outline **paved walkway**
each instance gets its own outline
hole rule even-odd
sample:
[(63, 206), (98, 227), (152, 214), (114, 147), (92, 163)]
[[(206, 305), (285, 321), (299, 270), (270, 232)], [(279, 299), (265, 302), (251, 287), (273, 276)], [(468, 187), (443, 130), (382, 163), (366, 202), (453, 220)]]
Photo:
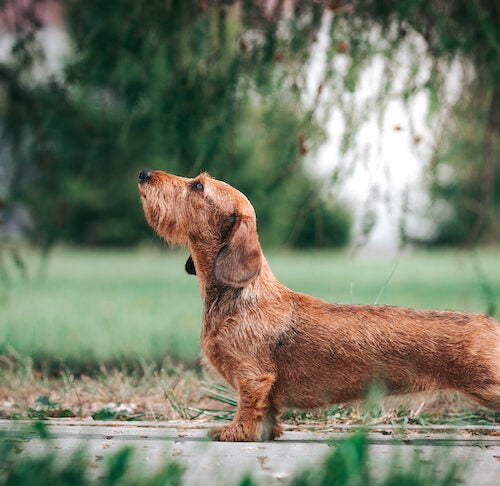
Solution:
[[(333, 444), (347, 437), (357, 428), (307, 426), (287, 427), (284, 436), (277, 441), (260, 443), (219, 443), (207, 441), (206, 432), (213, 424), (200, 421), (186, 422), (101, 422), (71, 419), (67, 420), (49, 420), (47, 424), (54, 439), (50, 446), (59, 450), (61, 454), (69, 456), (76, 447), (85, 447), (90, 460), (95, 463), (97, 469), (106, 455), (124, 446), (133, 446), (137, 451), (137, 459), (142, 467), (156, 468), (173, 459), (187, 466), (185, 485), (228, 485), (237, 483), (245, 472), (250, 472), (262, 485), (283, 484), (296, 472), (307, 466), (319, 465)], [(425, 428), (408, 426), (403, 432), (388, 426), (371, 428), (369, 439), (371, 445), (370, 468), (383, 476), (384, 466), (388, 466), (395, 454), (401, 464), (408, 462), (416, 451), (421, 461), (440, 460), (450, 458), (467, 463), (466, 475), (461, 477), (465, 485), (500, 486), (500, 427), (448, 427), (434, 426)], [(29, 422), (0, 420), (0, 428), (10, 436), (23, 441), (23, 449), (32, 454), (46, 451), (48, 446), (29, 431)]]

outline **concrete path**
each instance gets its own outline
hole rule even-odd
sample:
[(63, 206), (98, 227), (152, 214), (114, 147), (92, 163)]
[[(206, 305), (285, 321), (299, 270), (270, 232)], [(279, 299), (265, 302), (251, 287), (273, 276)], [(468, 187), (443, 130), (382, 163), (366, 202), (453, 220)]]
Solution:
[[(170, 461), (180, 462), (187, 467), (184, 485), (226, 485), (237, 484), (245, 472), (249, 472), (261, 485), (286, 484), (293, 474), (307, 466), (320, 465), (328, 451), (357, 428), (353, 427), (310, 426), (286, 427), (286, 432), (279, 441), (259, 443), (219, 443), (207, 441), (207, 430), (214, 424), (200, 421), (186, 422), (102, 422), (69, 419), (65, 420), (48, 420), (47, 425), (54, 439), (49, 447), (59, 450), (62, 455), (69, 457), (76, 447), (85, 447), (89, 458), (98, 470), (106, 455), (124, 446), (134, 446), (139, 465), (152, 471)], [(467, 464), (465, 473), (461, 475), (462, 485), (500, 486), (500, 427), (448, 427), (434, 426), (425, 428), (417, 427), (407, 427), (403, 430), (386, 427), (373, 427), (369, 435), (370, 447), (370, 469), (382, 478), (393, 457), (398, 458), (398, 464), (403, 465), (411, 460), (414, 454), (418, 454), (421, 461), (439, 461), (450, 458)], [(30, 422), (0, 420), (0, 429), (14, 439), (19, 440), (26, 452), (34, 454), (46, 451), (48, 446), (29, 429)]]

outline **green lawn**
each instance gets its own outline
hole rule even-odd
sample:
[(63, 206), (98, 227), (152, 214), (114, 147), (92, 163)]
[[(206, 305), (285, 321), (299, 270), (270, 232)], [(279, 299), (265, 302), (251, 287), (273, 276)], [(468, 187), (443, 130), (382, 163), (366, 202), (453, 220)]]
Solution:
[[(10, 284), (0, 283), (0, 349), (12, 348), (21, 354), (84, 362), (142, 358), (160, 360), (168, 354), (186, 360), (195, 360), (199, 351), (201, 307), (197, 279), (184, 273), (184, 262), (188, 254), (164, 248), (132, 251), (88, 251), (61, 249), (53, 252), (45, 279), (31, 278), (26, 283), (17, 275), (14, 268), (9, 268)], [(455, 251), (407, 252), (400, 257), (397, 267), (393, 258), (374, 255), (353, 257), (346, 253), (330, 252), (309, 252), (299, 253), (270, 251), (267, 258), (277, 277), (292, 289), (337, 302), (374, 303), (394, 267), (394, 274), (384, 291), (379, 303), (424, 308), (443, 308), (482, 312), (486, 310), (485, 299), (469, 253)], [(489, 249), (478, 252), (478, 257), (493, 292), (500, 304), (500, 250)], [(35, 256), (30, 254), (28, 267), (33, 275), (36, 265)]]

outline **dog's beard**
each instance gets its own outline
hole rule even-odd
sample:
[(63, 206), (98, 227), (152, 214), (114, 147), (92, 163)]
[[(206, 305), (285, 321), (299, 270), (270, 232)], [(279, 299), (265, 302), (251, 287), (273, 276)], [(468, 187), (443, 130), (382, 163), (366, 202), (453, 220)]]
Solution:
[(165, 195), (159, 193), (155, 190), (151, 190), (141, 196), (141, 200), (145, 216), (148, 223), (155, 232), (162, 238), (167, 241), (170, 245), (183, 247), (187, 245), (188, 241), (187, 230), (187, 225), (182, 222), (183, 218), (179, 217), (179, 212), (182, 207), (178, 201), (172, 201), (168, 204), (165, 203)]

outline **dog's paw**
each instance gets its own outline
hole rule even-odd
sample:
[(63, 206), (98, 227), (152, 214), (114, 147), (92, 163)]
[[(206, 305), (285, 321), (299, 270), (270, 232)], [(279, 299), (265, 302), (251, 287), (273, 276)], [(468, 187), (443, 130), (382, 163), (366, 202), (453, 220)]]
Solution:
[(221, 427), (215, 427), (209, 430), (208, 434), (209, 438), (215, 441), (242, 442), (256, 441), (259, 440), (255, 435), (250, 432), (249, 427), (244, 424), (240, 423), (232, 423), (228, 425)]

